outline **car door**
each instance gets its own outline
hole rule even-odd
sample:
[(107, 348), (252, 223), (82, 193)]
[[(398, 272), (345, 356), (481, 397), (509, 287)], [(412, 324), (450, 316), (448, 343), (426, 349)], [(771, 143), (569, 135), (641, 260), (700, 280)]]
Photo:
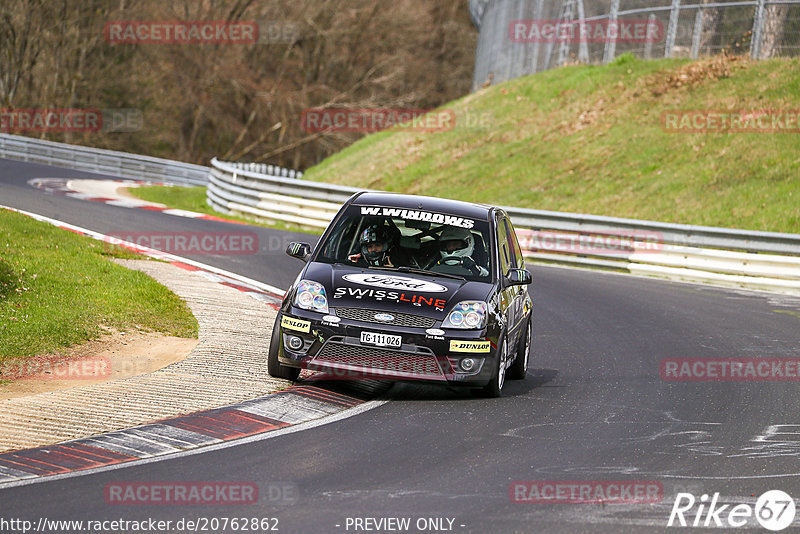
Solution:
[(497, 226), (499, 266), (501, 271), (500, 286), (500, 298), (507, 335), (509, 351), (513, 351), (519, 335), (521, 300), (519, 296), (519, 290), (521, 286), (514, 286), (508, 285), (505, 279), (510, 269), (516, 268), (517, 262), (513, 241), (516, 237), (509, 233), (509, 226), (504, 215), (498, 214), (496, 221)]
[[(526, 285), (516, 285), (514, 294), (514, 304), (515, 330), (517, 339), (524, 334), (526, 323), (526, 319), (530, 310), (531, 302)], [(512, 262), (513, 268), (520, 269), (525, 269), (524, 257), (515, 231), (513, 225), (508, 217), (504, 217), (504, 221), (512, 258)]]

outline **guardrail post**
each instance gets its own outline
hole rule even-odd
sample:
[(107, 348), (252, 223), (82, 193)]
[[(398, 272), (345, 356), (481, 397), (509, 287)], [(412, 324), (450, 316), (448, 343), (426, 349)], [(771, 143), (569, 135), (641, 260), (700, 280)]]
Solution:
[(757, 60), (761, 58), (761, 48), (763, 36), (763, 29), (765, 17), (765, 0), (758, 0), (754, 16), (754, 23), (752, 31), (750, 56), (751, 54), (751, 59)]
[[(616, 39), (611, 39), (607, 36), (611, 33), (607, 29), (603, 63), (607, 64), (614, 60), (616, 50)], [(608, 24), (609, 28), (614, 24), (617, 24), (619, 5), (619, 0), (612, 0), (609, 16)]]
[(681, 0), (672, 0), (672, 7), (670, 13), (670, 17), (667, 35), (667, 40), (665, 46), (665, 58), (671, 58), (672, 56), (677, 34), (677, 28), (680, 11)]

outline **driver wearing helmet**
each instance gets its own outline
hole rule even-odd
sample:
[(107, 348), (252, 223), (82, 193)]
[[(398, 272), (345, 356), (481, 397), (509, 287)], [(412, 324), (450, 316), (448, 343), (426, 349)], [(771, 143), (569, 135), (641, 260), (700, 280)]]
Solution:
[(486, 268), (477, 264), (472, 257), (475, 247), (475, 242), (474, 237), (468, 229), (449, 226), (442, 232), (439, 242), (441, 258), (438, 263), (441, 264), (459, 264), (477, 276), (485, 277), (489, 274)]
[(388, 228), (382, 225), (374, 224), (366, 228), (361, 232), (359, 242), (361, 252), (348, 256), (348, 260), (352, 262), (364, 264), (368, 266), (378, 266), (395, 267), (389, 255), (394, 249), (392, 235)]

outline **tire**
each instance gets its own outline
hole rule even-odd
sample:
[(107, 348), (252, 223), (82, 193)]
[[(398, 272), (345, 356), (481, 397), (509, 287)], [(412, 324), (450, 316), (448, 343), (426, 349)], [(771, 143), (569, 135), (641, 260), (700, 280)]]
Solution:
[(507, 374), (507, 378), (513, 380), (521, 380), (525, 378), (528, 364), (531, 344), (532, 328), (532, 318), (529, 318), (525, 327), (525, 331), (520, 337), (517, 347), (517, 353), (514, 362), (508, 370)]
[(268, 373), (273, 377), (292, 381), (296, 381), (300, 373), (300, 369), (283, 365), (279, 362), (278, 357), (281, 342), (280, 319), (280, 313), (277, 318), (273, 329), (268, 356)]
[(499, 350), (496, 365), (489, 383), (480, 390), (484, 397), (496, 398), (501, 396), (503, 387), (505, 382), (506, 372), (505, 364), (507, 359), (508, 352), (507, 339), (505, 334), (501, 334), (501, 339), (498, 343)]

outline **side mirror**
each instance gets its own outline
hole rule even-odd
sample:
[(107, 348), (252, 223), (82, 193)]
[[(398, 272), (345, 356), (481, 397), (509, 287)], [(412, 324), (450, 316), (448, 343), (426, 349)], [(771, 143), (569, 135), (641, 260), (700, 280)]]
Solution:
[(532, 283), (532, 276), (528, 270), (524, 269), (510, 269), (506, 277), (509, 285), (527, 285)]
[(287, 255), (301, 260), (307, 262), (311, 254), (311, 246), (306, 243), (291, 242), (287, 247), (286, 252)]

